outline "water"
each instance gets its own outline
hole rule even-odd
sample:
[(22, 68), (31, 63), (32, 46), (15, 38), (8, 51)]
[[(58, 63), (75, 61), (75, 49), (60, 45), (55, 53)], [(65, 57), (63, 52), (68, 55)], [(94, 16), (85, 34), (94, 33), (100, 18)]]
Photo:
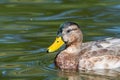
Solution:
[(67, 1), (59, 0), (0, 0), (0, 76), (1, 80), (120, 80), (120, 71), (119, 69), (113, 70), (98, 71), (76, 72), (67, 73), (69, 72), (63, 72), (55, 68), (54, 63), (53, 65), (54, 58), (57, 53), (46, 53), (45, 50), (54, 40), (56, 35), (56, 31), (57, 31), (60, 24), (66, 21), (72, 21), (76, 22), (81, 25), (81, 28), (84, 34), (84, 42), (93, 40), (97, 40), (102, 39), (108, 37), (120, 37), (120, 1), (118, 0), (91, 0), (93, 1), (87, 0), (65, 0)]

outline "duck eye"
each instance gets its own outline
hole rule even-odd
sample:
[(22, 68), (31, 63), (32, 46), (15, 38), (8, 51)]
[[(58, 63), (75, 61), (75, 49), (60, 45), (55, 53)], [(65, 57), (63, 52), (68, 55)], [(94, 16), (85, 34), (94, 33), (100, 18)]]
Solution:
[(67, 30), (67, 33), (69, 33), (73, 30)]

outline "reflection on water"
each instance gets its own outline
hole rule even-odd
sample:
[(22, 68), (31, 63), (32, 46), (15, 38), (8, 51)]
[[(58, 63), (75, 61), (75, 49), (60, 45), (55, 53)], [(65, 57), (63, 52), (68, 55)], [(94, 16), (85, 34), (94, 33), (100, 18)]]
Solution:
[[(87, 71), (83, 72), (85, 71), (75, 72), (73, 72), (69, 71), (71, 72), (66, 72), (60, 71), (58, 75), (62, 77), (65, 77), (69, 80), (113, 80), (111, 79), (115, 80), (119, 80), (120, 78), (118, 74), (117, 75), (115, 71), (108, 70), (102, 71), (104, 70), (98, 70), (96, 71)], [(107, 73), (107, 77), (106, 75)], [(112, 77), (109, 77), (110, 76)]]
[(56, 80), (118, 80), (120, 79), (119, 74), (120, 76), (120, 69), (110, 70), (85, 71), (73, 72), (63, 72), (57, 69), (54, 65), (54, 58), (57, 53), (46, 53), (46, 49), (53, 41), (56, 35), (56, 31), (57, 31), (60, 24), (66, 21), (72, 21), (76, 22), (81, 25), (81, 28), (84, 34), (84, 42), (94, 40), (102, 39), (108, 37), (120, 37), (120, 13), (119, 15), (120, 9), (120, 1), (118, 0), (99, 0), (101, 1), (95, 0), (90, 1), (88, 0), (81, 1), (73, 0), (69, 0), (65, 1), (61, 0), (1, 0), (0, 3), (0, 57), (0, 76), (2, 80)]

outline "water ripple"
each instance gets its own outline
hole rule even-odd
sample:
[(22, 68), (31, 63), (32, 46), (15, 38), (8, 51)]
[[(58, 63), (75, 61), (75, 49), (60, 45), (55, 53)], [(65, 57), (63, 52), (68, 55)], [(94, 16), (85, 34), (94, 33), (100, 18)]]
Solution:
[(80, 11), (76, 9), (74, 10), (64, 11), (64, 12), (51, 16), (46, 17), (34, 18), (37, 20), (56, 20), (61, 19), (74, 18), (78, 18), (80, 16), (68, 16), (67, 18), (67, 15)]
[(17, 34), (16, 35), (12, 34), (4, 34), (2, 39), (1, 37), (0, 39), (0, 43), (7, 43), (5, 44), (9, 43), (13, 44), (14, 43), (27, 42), (31, 41), (29, 40), (28, 40), (21, 38), (21, 35)]

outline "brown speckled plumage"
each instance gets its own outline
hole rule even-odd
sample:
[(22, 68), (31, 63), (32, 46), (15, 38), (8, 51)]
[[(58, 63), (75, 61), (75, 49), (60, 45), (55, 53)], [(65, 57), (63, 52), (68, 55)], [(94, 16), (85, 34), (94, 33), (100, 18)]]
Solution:
[(62, 53), (58, 55), (57, 56), (56, 60), (56, 64), (60, 69), (64, 69), (77, 70), (78, 68), (78, 56), (74, 55), (70, 55), (69, 53)]
[[(82, 33), (79, 27), (80, 26), (75, 23), (71, 22), (67, 22), (63, 24), (58, 32), (58, 36), (60, 33), (63, 39), (66, 44), (66, 48), (57, 55), (55, 60), (56, 66), (63, 70), (65, 69), (74, 70), (86, 70), (103, 69), (111, 69), (120, 67), (120, 39), (118, 38), (107, 38), (103, 40), (94, 41), (83, 43), (82, 44), (83, 37)], [(67, 31), (70, 30), (70, 32)]]

